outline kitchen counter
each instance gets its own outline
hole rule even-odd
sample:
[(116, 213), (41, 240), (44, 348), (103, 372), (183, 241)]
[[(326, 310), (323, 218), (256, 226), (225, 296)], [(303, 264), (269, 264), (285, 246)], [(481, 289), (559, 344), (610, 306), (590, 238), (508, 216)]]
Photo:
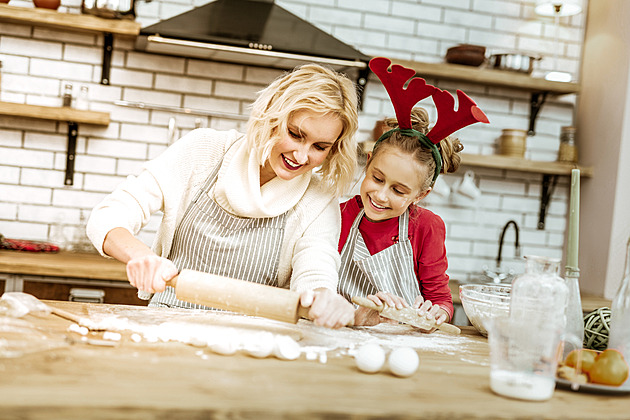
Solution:
[[(302, 338), (301, 343), (309, 339), (311, 346), (334, 340), (342, 346), (327, 353), (327, 360), (307, 358), (306, 347), (298, 361), (284, 361), (274, 358), (257, 359), (238, 353), (232, 356), (220, 356), (203, 347), (196, 347), (178, 342), (134, 342), (124, 331), (122, 340), (113, 342), (114, 346), (104, 346), (100, 340), (89, 344), (80, 341), (80, 334), (67, 331), (71, 322), (52, 315), (44, 317), (28, 315), (23, 319), (35, 329), (29, 333), (27, 325), (20, 327), (7, 337), (9, 341), (24, 339), (26, 354), (12, 358), (0, 358), (0, 417), (34, 419), (139, 418), (336, 418), (529, 418), (616, 419), (627, 418), (628, 396), (600, 395), (557, 389), (552, 399), (545, 402), (529, 402), (504, 398), (492, 393), (489, 388), (488, 341), (469, 327), (464, 327), (461, 336), (451, 336), (441, 332), (424, 335), (401, 324), (336, 330), (320, 329), (304, 319), (295, 325), (226, 313), (159, 309), (132, 306), (46, 301), (51, 305), (91, 319), (106, 316), (116, 316), (156, 325), (166, 320), (197, 323), (198, 328), (209, 325), (230, 325), (236, 328), (254, 327)], [(413, 339), (420, 358), (420, 369), (410, 378), (399, 378), (387, 373), (365, 374), (358, 371), (348, 349), (365, 341), (379, 340), (399, 345)], [(90, 333), (91, 339), (99, 339), (98, 333)]]
[(0, 292), (26, 292), (43, 299), (62, 300), (68, 300), (72, 288), (87, 289), (96, 289), (103, 292), (105, 303), (146, 305), (148, 303), (137, 298), (135, 289), (128, 283), (125, 264), (113, 259), (105, 258), (96, 253), (84, 253), (63, 251), (56, 253), (14, 251), (11, 250), (0, 250)]

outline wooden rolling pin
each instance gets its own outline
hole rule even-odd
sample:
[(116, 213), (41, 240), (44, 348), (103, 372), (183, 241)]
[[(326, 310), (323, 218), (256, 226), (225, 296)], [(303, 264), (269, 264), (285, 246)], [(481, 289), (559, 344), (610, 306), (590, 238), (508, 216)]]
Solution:
[(167, 285), (175, 288), (177, 299), (187, 302), (249, 315), (262, 317), (295, 324), (300, 317), (308, 318), (309, 309), (300, 305), (300, 295), (293, 291), (276, 287), (190, 270), (182, 270), (179, 275), (170, 280)]

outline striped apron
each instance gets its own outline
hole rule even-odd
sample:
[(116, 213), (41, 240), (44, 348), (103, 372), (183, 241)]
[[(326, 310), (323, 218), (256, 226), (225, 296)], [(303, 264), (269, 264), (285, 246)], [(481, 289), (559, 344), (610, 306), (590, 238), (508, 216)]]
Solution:
[(375, 294), (379, 291), (384, 291), (404, 298), (411, 305), (420, 293), (418, 283), (415, 275), (413, 261), (413, 250), (408, 235), (408, 225), (409, 217), (408, 210), (399, 217), (399, 241), (387, 248), (373, 255), (370, 254), (358, 227), (364, 215), (365, 210), (361, 209), (353, 224), (341, 253), (341, 264), (339, 289), (341, 294), (350, 301), (353, 296), (365, 297), (370, 294)]
[[(281, 244), (284, 236), (284, 230), (287, 212), (275, 217), (263, 218), (241, 218), (231, 215), (219, 206), (212, 198), (212, 188), (216, 182), (223, 158), (215, 167), (191, 202), (175, 232), (172, 247), (168, 258), (180, 269), (189, 269), (278, 287), (277, 277)], [(149, 306), (176, 307), (195, 309), (213, 309), (205, 306), (176, 300), (175, 288), (167, 287), (165, 291), (154, 295)]]

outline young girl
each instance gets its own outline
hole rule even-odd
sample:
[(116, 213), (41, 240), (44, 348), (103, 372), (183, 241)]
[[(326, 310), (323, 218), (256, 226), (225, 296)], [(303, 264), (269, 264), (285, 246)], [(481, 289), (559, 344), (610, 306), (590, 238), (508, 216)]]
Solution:
[[(357, 97), (354, 85), (347, 77), (317, 65), (305, 65), (279, 78), (261, 92), (253, 105), (245, 135), (234, 131), (221, 132), (210, 129), (193, 130), (145, 165), (139, 176), (131, 177), (100, 203), (92, 212), (87, 228), (88, 235), (99, 252), (126, 263), (129, 282), (141, 291), (155, 293), (149, 306), (208, 309), (177, 300), (174, 289), (164, 284), (184, 268), (295, 290), (300, 293), (302, 306), (310, 306), (309, 316), (319, 325), (336, 328), (348, 324), (354, 316), (353, 306), (337, 293), (339, 255), (336, 249), (340, 223), (340, 217), (337, 198), (352, 178), (356, 161)], [(134, 236), (149, 220), (150, 215), (161, 210), (163, 215), (152, 249), (146, 246)]]
[[(464, 148), (459, 141), (446, 136), (461, 127), (477, 121), (486, 122), (485, 116), (464, 93), (458, 92), (461, 110), (470, 105), (468, 116), (452, 114), (453, 101), (450, 94), (415, 79), (404, 89), (405, 83), (414, 72), (401, 66), (393, 66), (391, 72), (387, 71), (390, 60), (375, 57), (369, 65), (383, 82), (393, 102), (398, 119), (386, 119), (387, 132), (380, 137), (368, 157), (359, 195), (341, 204), (342, 226), (339, 247), (342, 263), (340, 271), (340, 293), (349, 300), (354, 296), (366, 296), (378, 305), (383, 303), (398, 308), (413, 305), (421, 316), (436, 320), (437, 325), (450, 320), (453, 314), (452, 298), (448, 284), (444, 223), (439, 216), (416, 204), (430, 192), (438, 174), (457, 171), (460, 163), (459, 153)], [(422, 108), (411, 108), (419, 99), (434, 95), (439, 114), (448, 115), (452, 120), (449, 128), (439, 121), (430, 131), (428, 113)], [(378, 313), (359, 307), (355, 316), (355, 325), (372, 325), (378, 322)], [(429, 138), (435, 129), (441, 139), (436, 140)]]

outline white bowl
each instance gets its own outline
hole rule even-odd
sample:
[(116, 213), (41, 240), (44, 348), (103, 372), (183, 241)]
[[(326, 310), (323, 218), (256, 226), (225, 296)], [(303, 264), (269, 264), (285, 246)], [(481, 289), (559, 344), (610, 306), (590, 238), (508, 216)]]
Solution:
[(482, 335), (487, 337), (488, 334), (484, 324), (487, 320), (498, 317), (505, 317), (509, 315), (511, 285), (501, 284), (467, 284), (459, 286), (460, 299), (464, 310), (471, 323)]

